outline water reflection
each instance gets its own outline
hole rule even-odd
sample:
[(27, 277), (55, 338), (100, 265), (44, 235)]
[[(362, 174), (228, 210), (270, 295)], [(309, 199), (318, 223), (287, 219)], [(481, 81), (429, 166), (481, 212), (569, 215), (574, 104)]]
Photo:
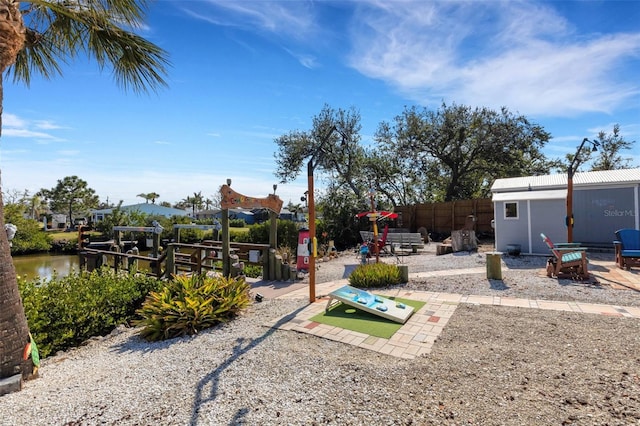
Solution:
[(46, 279), (50, 279), (55, 271), (59, 277), (63, 277), (69, 275), (70, 271), (79, 271), (79, 259), (78, 255), (56, 255), (48, 254), (43, 254), (23, 255), (13, 257), (13, 262), (18, 276), (25, 276), (29, 281), (38, 277)]

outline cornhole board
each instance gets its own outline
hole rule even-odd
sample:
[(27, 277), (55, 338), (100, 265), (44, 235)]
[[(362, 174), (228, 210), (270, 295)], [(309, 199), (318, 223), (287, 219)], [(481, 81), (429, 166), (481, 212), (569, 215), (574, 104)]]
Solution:
[(415, 309), (410, 306), (398, 303), (390, 299), (380, 296), (375, 295), (369, 292), (347, 285), (334, 291), (329, 294), (329, 300), (325, 309), (326, 312), (338, 301), (353, 307), (384, 318), (396, 322), (404, 324), (413, 313)]

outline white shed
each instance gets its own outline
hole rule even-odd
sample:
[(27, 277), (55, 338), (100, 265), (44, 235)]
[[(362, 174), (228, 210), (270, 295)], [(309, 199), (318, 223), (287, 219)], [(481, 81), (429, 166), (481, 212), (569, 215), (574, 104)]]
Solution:
[[(566, 216), (567, 210), (567, 174), (497, 179), (492, 186), (492, 200), (494, 204), (495, 238), (496, 250), (507, 252), (507, 245), (516, 244), (520, 245), (522, 253), (539, 254), (547, 254), (548, 250), (540, 236), (542, 232), (555, 242), (565, 242), (567, 238)], [(615, 238), (614, 231), (623, 228), (640, 229), (640, 168), (577, 173), (573, 177), (573, 213), (574, 217), (573, 240), (587, 246), (600, 247), (612, 247), (612, 242)]]

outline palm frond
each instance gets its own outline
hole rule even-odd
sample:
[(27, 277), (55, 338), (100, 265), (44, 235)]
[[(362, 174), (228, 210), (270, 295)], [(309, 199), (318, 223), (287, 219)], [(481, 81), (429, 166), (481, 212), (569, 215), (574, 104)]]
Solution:
[(163, 77), (167, 72), (167, 68), (170, 64), (165, 51), (134, 32), (134, 30), (140, 28), (147, 2), (143, 0), (67, 0), (63, 1), (34, 0), (26, 2), (22, 10), (28, 36), (25, 48), (19, 53), (16, 63), (9, 71), (15, 82), (22, 81), (29, 84), (34, 73), (38, 73), (47, 78), (61, 74), (61, 64), (82, 54), (96, 61), (101, 70), (111, 68), (117, 85), (135, 92), (154, 90), (167, 84)]

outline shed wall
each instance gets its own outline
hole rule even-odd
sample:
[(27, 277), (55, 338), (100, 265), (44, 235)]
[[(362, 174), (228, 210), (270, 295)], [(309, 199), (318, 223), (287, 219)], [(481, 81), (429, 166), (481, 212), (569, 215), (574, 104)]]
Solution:
[(494, 206), (496, 226), (495, 233), (496, 250), (506, 252), (508, 244), (520, 244), (522, 253), (547, 254), (548, 250), (540, 236), (541, 232), (548, 236), (553, 241), (566, 241), (566, 229), (564, 225), (564, 220), (566, 213), (566, 204), (564, 199), (555, 199), (551, 200), (533, 200), (527, 201), (523, 200), (518, 202), (519, 215), (518, 219), (504, 219), (504, 202), (496, 202)]
[(627, 188), (597, 189), (574, 191), (573, 211), (574, 215), (574, 240), (583, 243), (610, 244), (615, 238), (614, 232), (622, 228), (635, 228), (636, 217), (634, 194), (634, 187)]
[(566, 241), (567, 232), (565, 224), (566, 210), (566, 199), (557, 200), (539, 200), (531, 202), (531, 215), (532, 219), (531, 226), (531, 251), (527, 251), (536, 254), (549, 254), (548, 248), (539, 235), (543, 233), (553, 241), (562, 242)]

